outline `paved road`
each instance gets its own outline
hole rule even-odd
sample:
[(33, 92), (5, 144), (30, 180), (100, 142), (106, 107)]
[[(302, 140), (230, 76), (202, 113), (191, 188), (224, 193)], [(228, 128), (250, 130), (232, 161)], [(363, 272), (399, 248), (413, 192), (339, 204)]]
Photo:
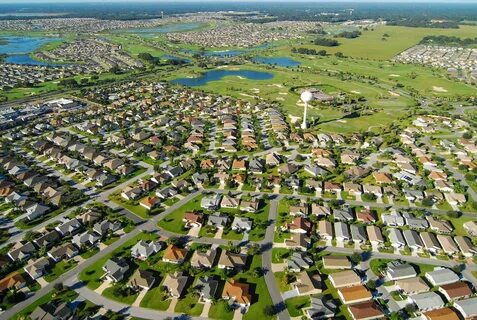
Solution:
[(262, 266), (265, 271), (264, 277), (266, 284), (272, 300), (274, 306), (279, 308), (278, 309), (277, 317), (281, 320), (290, 319), (290, 316), (287, 310), (282, 297), (271, 268), (272, 264), (272, 249), (274, 237), (275, 227), (275, 222), (277, 217), (278, 211), (278, 205), (280, 198), (271, 201), (270, 205), (269, 218), (269, 224), (267, 228), (264, 240), (262, 242), (262, 246), (263, 250), (262, 255)]

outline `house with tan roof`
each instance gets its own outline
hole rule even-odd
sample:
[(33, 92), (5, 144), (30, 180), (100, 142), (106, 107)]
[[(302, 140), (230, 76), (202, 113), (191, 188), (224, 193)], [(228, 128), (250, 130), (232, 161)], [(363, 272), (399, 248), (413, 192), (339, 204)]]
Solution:
[(324, 256), (322, 257), (323, 267), (326, 269), (349, 269), (353, 268), (351, 263), (346, 256), (335, 256), (329, 255), (331, 256)]
[(410, 278), (397, 280), (395, 282), (395, 286), (401, 291), (407, 295), (411, 295), (429, 291), (430, 289), (429, 285), (420, 277), (414, 277)]
[(376, 226), (372, 225), (366, 227), (366, 231), (368, 236), (368, 238), (372, 246), (376, 246), (374, 247), (380, 246), (384, 244), (384, 239), (380, 228)]
[(239, 270), (244, 268), (246, 266), (248, 257), (246, 254), (236, 253), (230, 252), (225, 250), (221, 250), (221, 253), (219, 257), (218, 264), (218, 268), (221, 269), (226, 269), (230, 270), (235, 269)]
[(217, 254), (217, 248), (213, 247), (204, 252), (199, 250), (195, 250), (191, 258), (190, 262), (192, 267), (201, 268), (212, 268), (215, 262)]
[(331, 282), (335, 288), (351, 287), (353, 286), (360, 285), (361, 283), (361, 278), (357, 275), (355, 271), (351, 270), (345, 270), (347, 271), (336, 272), (338, 273), (333, 273), (329, 275), (329, 278)]
[(321, 239), (327, 240), (331, 240), (333, 237), (333, 228), (331, 222), (330, 222), (326, 220), (320, 220), (318, 223), (318, 233)]
[(349, 305), (362, 302), (369, 301), (372, 299), (372, 296), (368, 289), (363, 285), (360, 284), (355, 286), (338, 288), (337, 293), (338, 291), (338, 296), (339, 296), (343, 303)]
[(322, 282), (321, 278), (319, 274), (311, 274), (306, 271), (301, 271), (296, 275), (296, 279), (292, 284), (291, 282), (291, 287), (300, 295), (309, 295), (318, 294), (322, 292)]
[(168, 292), (172, 297), (179, 298), (183, 296), (186, 292), (187, 287), (189, 286), (191, 281), (190, 277), (186, 275), (181, 272), (172, 274), (167, 274), (162, 284), (162, 285)]
[(391, 175), (387, 173), (383, 172), (373, 172), (373, 174), (372, 174), (377, 184), (389, 184), (393, 183), (393, 180)]

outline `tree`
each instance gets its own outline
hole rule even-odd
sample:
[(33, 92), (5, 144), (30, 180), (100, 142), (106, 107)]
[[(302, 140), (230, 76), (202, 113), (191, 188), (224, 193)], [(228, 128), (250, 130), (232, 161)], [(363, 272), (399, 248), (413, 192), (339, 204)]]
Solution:
[(60, 283), (55, 283), (54, 288), (57, 292), (62, 292), (64, 290), (64, 286), (62, 282), (58, 282)]
[(277, 312), (276, 307), (272, 305), (267, 305), (269, 306), (266, 306), (264, 310), (264, 314), (270, 317), (275, 315)]
[(432, 197), (426, 197), (422, 200), (422, 204), (427, 207), (431, 207), (434, 203), (434, 201)]
[(356, 253), (353, 253), (350, 257), (351, 262), (355, 265), (359, 264), (362, 260), (362, 257), (360, 253), (354, 252)]
[(335, 55), (335, 57), (341, 58), (345, 56), (344, 55), (342, 52), (336, 52)]

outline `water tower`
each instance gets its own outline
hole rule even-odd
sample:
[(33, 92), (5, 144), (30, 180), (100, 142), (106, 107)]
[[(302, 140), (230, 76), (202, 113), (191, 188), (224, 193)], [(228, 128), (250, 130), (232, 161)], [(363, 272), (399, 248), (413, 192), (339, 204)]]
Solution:
[(301, 127), (303, 130), (307, 129), (307, 125), (306, 121), (308, 104), (313, 100), (313, 93), (307, 90), (306, 90), (302, 92), (300, 97), (303, 102), (304, 102), (304, 107), (303, 122), (301, 126)]

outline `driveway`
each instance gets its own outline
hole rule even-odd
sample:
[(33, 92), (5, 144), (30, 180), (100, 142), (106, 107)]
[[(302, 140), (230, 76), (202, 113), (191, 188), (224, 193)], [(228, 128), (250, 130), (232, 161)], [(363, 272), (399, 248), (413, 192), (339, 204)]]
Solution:
[(171, 302), (167, 310), (167, 312), (172, 313), (174, 313), (175, 308), (178, 301), (178, 299), (177, 298), (173, 298), (172, 297)]
[(107, 280), (105, 280), (98, 288), (93, 291), (97, 292), (95, 293), (102, 294), (102, 292), (106, 289), (111, 286), (111, 281)]
[(136, 299), (132, 305), (132, 306), (139, 307), (142, 300), (147, 293), (149, 291), (144, 289), (142, 290), (141, 291)]
[(200, 226), (197, 226), (190, 228), (188, 234), (188, 236), (193, 237), (198, 237), (199, 235), (199, 233), (201, 228)]

